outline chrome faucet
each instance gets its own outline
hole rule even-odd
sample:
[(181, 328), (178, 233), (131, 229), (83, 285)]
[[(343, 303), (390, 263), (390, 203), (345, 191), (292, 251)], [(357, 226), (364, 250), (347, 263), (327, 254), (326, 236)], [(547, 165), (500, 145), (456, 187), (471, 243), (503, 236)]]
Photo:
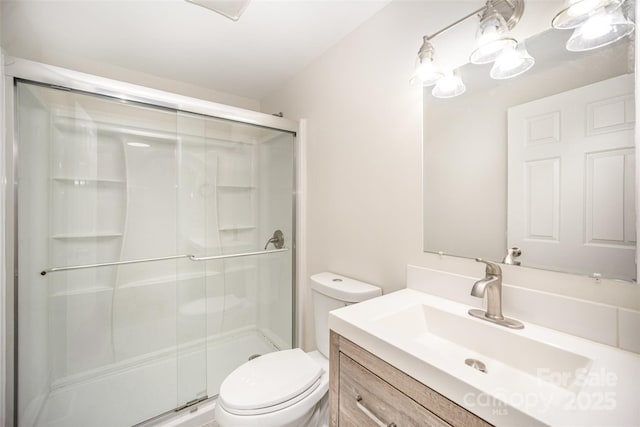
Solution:
[(477, 262), (486, 264), (485, 277), (475, 282), (471, 290), (471, 295), (482, 299), (487, 294), (487, 312), (476, 309), (469, 310), (469, 315), (494, 323), (511, 328), (517, 329), (521, 329), (525, 326), (520, 322), (516, 320), (504, 317), (502, 313), (502, 273), (501, 268), (496, 264), (479, 258), (475, 258)]

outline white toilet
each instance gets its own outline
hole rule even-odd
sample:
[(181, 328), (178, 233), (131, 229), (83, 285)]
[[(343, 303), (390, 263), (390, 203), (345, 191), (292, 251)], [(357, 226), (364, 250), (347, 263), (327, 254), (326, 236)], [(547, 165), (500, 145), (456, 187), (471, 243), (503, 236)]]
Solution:
[(299, 349), (286, 350), (267, 354), (245, 363), (228, 375), (221, 386), (215, 410), (216, 421), (223, 427), (240, 426), (282, 427), (286, 426), (305, 427), (326, 426), (328, 421), (329, 347), (329, 338), (328, 315), (331, 310), (381, 295), (381, 288), (372, 285), (332, 273), (326, 272), (311, 276), (316, 340), (318, 351), (306, 353)]

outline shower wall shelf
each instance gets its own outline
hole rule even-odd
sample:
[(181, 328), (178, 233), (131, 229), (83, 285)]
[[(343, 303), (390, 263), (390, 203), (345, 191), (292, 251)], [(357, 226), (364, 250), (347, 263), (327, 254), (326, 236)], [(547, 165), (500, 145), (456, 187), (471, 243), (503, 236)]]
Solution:
[(83, 181), (87, 183), (96, 183), (117, 184), (124, 184), (127, 182), (121, 178), (116, 178), (88, 177), (53, 177), (51, 178), (53, 181), (74, 182), (79, 181)]
[(220, 273), (223, 274), (233, 274), (244, 273), (248, 271), (254, 270), (258, 269), (256, 265), (251, 265), (233, 266), (229, 266), (225, 265), (224, 271)]
[(218, 183), (217, 188), (221, 190), (238, 191), (243, 191), (256, 190), (257, 188), (256, 186), (252, 185), (227, 185), (219, 184)]
[(74, 131), (79, 127), (83, 125), (94, 129), (98, 132), (104, 134), (110, 134), (117, 137), (126, 136), (131, 136), (141, 138), (147, 138), (155, 140), (161, 140), (175, 144), (177, 140), (175, 133), (139, 128), (133, 126), (117, 125), (107, 123), (94, 120), (85, 120), (63, 115), (59, 115), (54, 118), (53, 123), (59, 130), (68, 132)]
[[(94, 112), (89, 113), (81, 104), (75, 104), (71, 117), (66, 109), (52, 108), (50, 121), (53, 125), (49, 145), (51, 156), (49, 166), (50, 208), (49, 235), (49, 252), (53, 256), (48, 262), (76, 264), (89, 264), (120, 257), (124, 239), (127, 202), (127, 181), (122, 137), (115, 133), (103, 132), (94, 118)], [(105, 292), (112, 292), (116, 285), (117, 271), (113, 269), (94, 273), (88, 272), (53, 277), (49, 283), (51, 295), (55, 297), (69, 297), (78, 299), (85, 295), (95, 295)]]
[(109, 292), (113, 291), (112, 287), (108, 286), (101, 286), (97, 287), (94, 287), (64, 291), (56, 291), (50, 294), (53, 298), (62, 298), (72, 296), (76, 296), (90, 294), (94, 294), (104, 292)]
[(118, 232), (102, 232), (100, 233), (88, 233), (66, 234), (58, 234), (50, 236), (50, 238), (55, 239), (82, 239), (105, 238), (115, 238), (122, 237), (124, 233)]
[(207, 271), (206, 273), (200, 272), (180, 273), (171, 275), (155, 277), (151, 277), (148, 279), (132, 282), (124, 283), (119, 286), (119, 289), (137, 288), (138, 287), (161, 285), (170, 284), (174, 284), (191, 280), (202, 279), (206, 280), (211, 278), (218, 277), (224, 273), (217, 271)]
[(228, 232), (246, 230), (252, 230), (258, 228), (254, 225), (238, 225), (236, 226), (220, 226), (218, 230), (221, 232)]
[[(172, 275), (156, 277), (152, 277), (148, 279), (132, 282), (122, 284), (117, 287), (120, 289), (125, 289), (149, 286), (172, 284), (198, 279), (206, 279), (204, 280), (215, 278), (227, 274), (238, 274), (257, 269), (256, 265), (249, 265), (249, 266), (226, 268), (222, 271), (212, 270), (208, 270), (204, 272), (180, 273)], [(111, 288), (94, 288), (99, 291), (106, 290), (111, 290)]]

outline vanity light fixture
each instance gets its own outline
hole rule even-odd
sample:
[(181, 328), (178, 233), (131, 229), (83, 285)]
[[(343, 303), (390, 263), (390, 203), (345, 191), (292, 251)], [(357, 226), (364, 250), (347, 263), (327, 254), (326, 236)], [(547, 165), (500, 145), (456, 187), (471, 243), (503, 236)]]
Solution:
[(486, 64), (501, 58), (500, 65), (493, 67), (491, 77), (499, 79), (504, 79), (516, 76), (526, 71), (533, 66), (534, 61), (524, 48), (519, 47), (517, 40), (508, 36), (508, 32), (518, 23), (524, 11), (524, 0), (487, 0), (484, 6), (472, 12), (434, 33), (423, 37), (423, 42), (418, 52), (415, 72), (413, 80), (420, 80), (424, 86), (436, 85), (432, 91), (433, 96), (445, 98), (461, 95), (466, 89), (459, 73), (444, 72), (439, 68), (435, 59), (435, 50), (431, 42), (433, 38), (476, 15), (481, 19), (476, 36), (476, 48), (470, 56), (470, 61), (475, 64)]
[(628, 1), (625, 5), (625, 0), (569, 0), (569, 6), (557, 14), (552, 21), (552, 27), (559, 29), (575, 29), (566, 46), (567, 50), (575, 52), (586, 51), (605, 46), (615, 42), (633, 32), (635, 24), (625, 16), (625, 6), (629, 5)]

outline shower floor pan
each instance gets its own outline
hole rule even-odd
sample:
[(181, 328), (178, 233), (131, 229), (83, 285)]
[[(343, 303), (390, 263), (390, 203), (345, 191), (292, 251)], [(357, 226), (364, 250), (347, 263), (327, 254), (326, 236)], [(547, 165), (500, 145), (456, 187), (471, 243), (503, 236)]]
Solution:
[[(95, 427), (106, 427), (129, 426), (148, 420), (174, 408), (178, 399), (179, 382), (176, 352), (164, 352), (164, 356), (136, 365), (116, 370), (96, 378), (62, 386), (51, 391), (45, 399), (38, 414), (31, 414), (31, 421), (27, 420), (29, 413), (20, 426), (32, 425), (36, 427), (67, 427), (72, 426)], [(203, 370), (202, 375), (206, 375), (206, 384), (209, 396), (217, 395), (220, 385), (228, 373), (247, 360), (251, 355), (268, 353), (278, 349), (258, 331), (254, 329), (240, 332), (232, 338), (227, 337), (222, 340), (207, 343), (207, 365), (206, 372), (199, 365), (203, 359), (204, 348), (189, 351), (181, 355), (180, 368), (186, 370), (190, 368)], [(193, 377), (194, 373), (184, 372), (185, 376)]]

